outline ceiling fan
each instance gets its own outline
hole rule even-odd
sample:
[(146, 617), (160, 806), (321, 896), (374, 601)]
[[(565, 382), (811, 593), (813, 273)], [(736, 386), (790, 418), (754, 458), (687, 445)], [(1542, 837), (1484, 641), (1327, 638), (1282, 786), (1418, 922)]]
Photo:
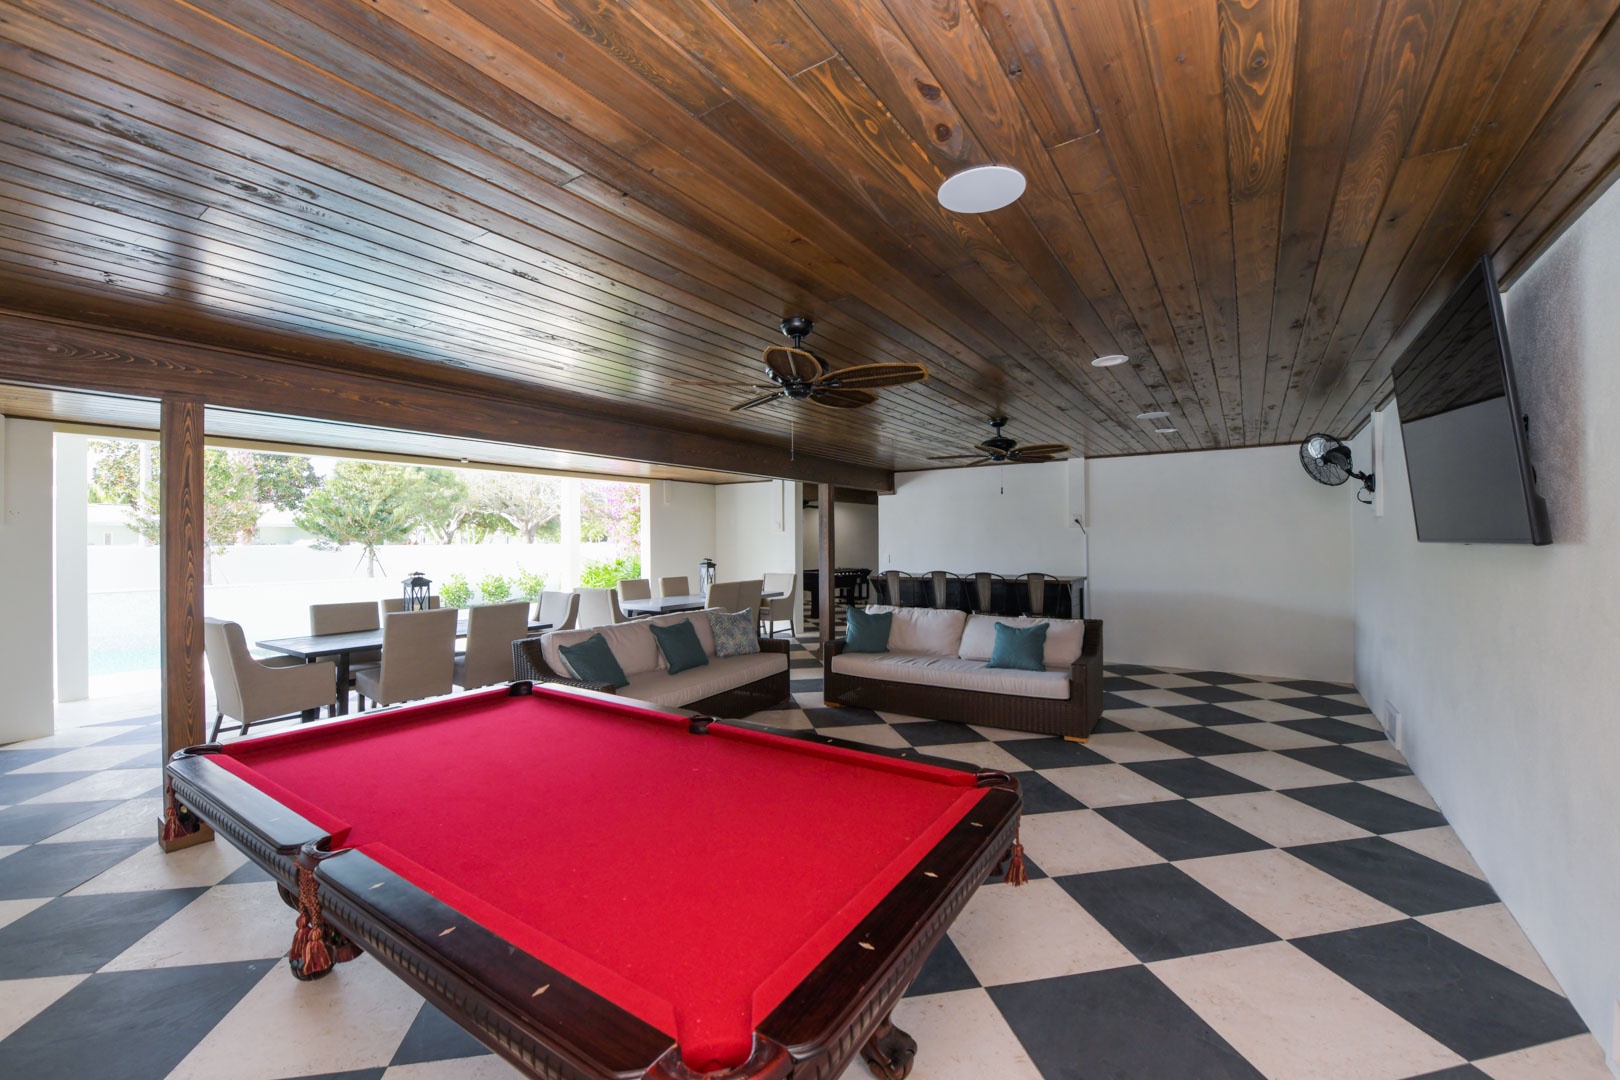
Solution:
[(923, 381), (928, 377), (927, 367), (916, 363), (874, 363), (834, 369), (825, 361), (803, 347), (803, 339), (811, 333), (814, 323), (806, 316), (791, 316), (781, 323), (781, 333), (793, 339), (793, 346), (772, 346), (764, 349), (763, 360), (769, 383), (753, 383), (753, 389), (769, 391), (730, 407), (733, 412), (749, 410), (778, 400), (808, 401), (828, 407), (851, 409), (870, 405), (878, 400), (872, 390)]
[(1362, 482), (1362, 489), (1357, 492), (1357, 500), (1370, 505), (1376, 484), (1375, 475), (1354, 471), (1351, 448), (1344, 442), (1334, 436), (1318, 433), (1309, 436), (1300, 446), (1300, 459), (1305, 471), (1317, 482), (1330, 486), (1342, 485), (1352, 477)]
[(1002, 428), (1008, 421), (1006, 417), (992, 417), (989, 422), (994, 430), (993, 436), (975, 446), (976, 453), (937, 456), (926, 459), (933, 461), (952, 461), (970, 459), (965, 467), (972, 467), (997, 464), (1038, 463), (1056, 460), (1058, 455), (1071, 450), (1067, 444), (1045, 443), (1021, 445), (1015, 440), (1002, 434)]

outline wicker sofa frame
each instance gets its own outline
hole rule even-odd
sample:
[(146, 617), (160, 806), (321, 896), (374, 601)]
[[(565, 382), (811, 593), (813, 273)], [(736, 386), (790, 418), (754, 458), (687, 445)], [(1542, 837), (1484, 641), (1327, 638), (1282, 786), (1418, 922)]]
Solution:
[[(790, 698), (789, 668), (785, 665), (781, 671), (721, 693), (681, 705), (681, 709), (728, 719), (739, 719), (779, 705)], [(513, 641), (512, 648), (515, 679), (558, 684), (607, 693), (616, 693), (612, 684), (583, 681), (555, 671), (545, 662), (541, 648), (542, 634)], [(788, 655), (789, 641), (761, 637), (759, 643), (761, 652)]]
[(1087, 619), (1080, 656), (1070, 669), (1070, 696), (1066, 699), (1046, 699), (876, 679), (837, 672), (830, 661), (843, 650), (844, 639), (830, 641), (824, 661), (824, 699), (828, 704), (890, 711), (919, 717), (1048, 734), (1084, 743), (1091, 733), (1103, 712), (1103, 621)]

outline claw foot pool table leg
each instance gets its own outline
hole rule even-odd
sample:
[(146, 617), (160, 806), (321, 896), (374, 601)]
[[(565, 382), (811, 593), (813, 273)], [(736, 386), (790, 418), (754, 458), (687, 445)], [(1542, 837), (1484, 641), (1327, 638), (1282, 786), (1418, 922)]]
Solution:
[(862, 1055), (872, 1072), (882, 1080), (904, 1080), (910, 1074), (918, 1044), (911, 1036), (894, 1025), (891, 1017), (885, 1017), (862, 1049)]

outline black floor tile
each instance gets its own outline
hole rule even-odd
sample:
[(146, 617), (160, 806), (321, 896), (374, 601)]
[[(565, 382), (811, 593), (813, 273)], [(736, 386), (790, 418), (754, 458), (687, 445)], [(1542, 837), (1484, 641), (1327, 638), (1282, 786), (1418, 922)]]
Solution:
[(1371, 712), (1365, 704), (1352, 704), (1321, 696), (1308, 696), (1306, 697), (1284, 699), (1284, 704), (1311, 712), (1329, 716), (1340, 716), (1366, 714)]
[(0, 900), (60, 896), (152, 843), (147, 839), (130, 839), (63, 843), (36, 843), (6, 858), (0, 866)]
[(950, 938), (945, 936), (924, 963), (917, 978), (906, 992), (906, 996), (920, 996), (975, 988), (980, 985), (976, 977)]
[(892, 725), (911, 745), (919, 747), (958, 744), (986, 740), (984, 736), (965, 724), (946, 721), (921, 720), (923, 721), (899, 723)]
[(1160, 711), (1203, 726), (1215, 726), (1254, 723), (1254, 718), (1215, 703), (1201, 703), (1193, 705), (1185, 705), (1160, 707)]
[(1497, 896), (1487, 883), (1378, 836), (1289, 848), (1291, 854), (1408, 915), (1421, 915), (1496, 902)]
[(1360, 828), (1380, 834), (1438, 827), (1446, 824), (1446, 819), (1438, 812), (1405, 799), (1356, 783), (1293, 789), (1285, 792), (1289, 797), (1347, 821)]
[(1294, 940), (1296, 947), (1464, 1058), (1477, 1060), (1584, 1033), (1587, 1029), (1566, 999), (1416, 921), (1404, 921)]
[(73, 772), (29, 773), (12, 773), (0, 774), (0, 805), (14, 805), (56, 789), (72, 782), (94, 774), (88, 771)]
[(293, 1080), (382, 1080), (387, 1071), (387, 1067), (356, 1070), (333, 1073), (316, 1074), (297, 1077)]
[(1469, 1063), (1447, 1069), (1429, 1073), (1416, 1077), (1409, 1078), (1409, 1080), (1490, 1080), (1489, 1075)]
[(155, 747), (159, 745), (161, 737), (160, 728), (156, 725), (142, 726), (139, 730), (121, 733), (99, 741), (92, 745), (99, 747), (120, 746), (136, 746), (150, 744)]
[(0, 979), (10, 979), (87, 973), (95, 971), (207, 890), (192, 888), (144, 892), (57, 898), (0, 929)]
[(1031, 815), (1084, 809), (1083, 803), (1035, 771), (1013, 773), (1019, 785), (1023, 801), (1022, 812), (1026, 816)]
[(219, 882), (220, 885), (230, 885), (262, 882), (275, 880), (269, 874), (252, 862), (247, 862)]
[(1283, 750), (1279, 752), (1296, 760), (1352, 780), (1369, 780), (1411, 775), (1410, 767), (1343, 745)]
[(1163, 857), (1172, 861), (1265, 849), (1270, 845), (1197, 805), (1182, 800), (1096, 808), (1096, 812)]
[(1175, 759), (1126, 763), (1127, 768), (1187, 799), (1262, 791), (1264, 787), (1208, 762), (1197, 758)]
[(124, 800), (104, 800), (102, 801), (62, 803), (41, 803), (9, 807), (0, 811), (0, 845), (30, 844), (42, 840), (84, 820), (121, 805)]
[(1253, 682), (1252, 677), (1244, 675), (1224, 672), (1208, 671), (1191, 671), (1177, 673), (1184, 677), (1208, 684), (1215, 685), (1227, 685)]
[[(1024, 860), (1026, 877), (1029, 882), (1049, 877), (1034, 860), (1026, 849)], [(993, 868), (983, 883), (991, 885), (1006, 883), (1007, 864), (1003, 864)]]
[(1108, 663), (1105, 667), (1105, 675), (1142, 675), (1163, 674), (1161, 670), (1153, 667), (1133, 664)]
[(45, 1080), (72, 1080), (115, 1076), (122, 1080), (162, 1080), (265, 974), (275, 961), (253, 961), (94, 974), (0, 1043), (0, 1075)]
[(1105, 676), (1103, 681), (1104, 691), (1116, 693), (1123, 690), (1138, 690), (1153, 689), (1150, 683), (1143, 682), (1121, 675)]
[(1053, 879), (1141, 961), (1150, 962), (1253, 945), (1278, 940), (1275, 935), (1174, 866), (1154, 865), (1062, 877)]
[[(1324, 716), (1279, 722), (1278, 726), (1285, 727), (1338, 744), (1382, 741), (1386, 738), (1382, 729), (1368, 728), (1342, 720)], [(1292, 707), (1296, 703), (1290, 700), (1281, 703)]]
[(1355, 686), (1347, 684), (1339, 684), (1322, 681), (1310, 680), (1279, 680), (1274, 684), (1311, 695), (1325, 695), (1336, 694), (1340, 695), (1355, 692)]
[(1251, 695), (1232, 690), (1224, 686), (1214, 686), (1172, 687), (1172, 692), (1207, 703), (1213, 703), (1254, 700)]
[(795, 692), (820, 692), (824, 690), (824, 679), (819, 677), (802, 679), (794, 678), (790, 677), (790, 691)]
[(1033, 769), (1049, 769), (1088, 765), (1110, 764), (1109, 759), (1082, 744), (1059, 738), (1014, 739), (999, 743), (999, 747)]
[(990, 995), (1040, 1072), (1050, 1080), (1258, 1080), (1263, 1076), (1145, 967), (1129, 967), (988, 988)]
[(1253, 753), (1256, 746), (1209, 728), (1179, 728), (1148, 731), (1144, 733), (1174, 748), (1199, 757), (1203, 757), (1234, 753)]
[(1104, 715), (1093, 728), (1092, 734), (1121, 733), (1133, 730)]
[(41, 762), (68, 752), (68, 748), (7, 749), (0, 746), (0, 774)]
[(821, 664), (813, 658), (799, 658), (795, 657), (790, 659), (790, 670), (801, 670), (808, 669), (821, 670)]
[(425, 1001), (389, 1063), (394, 1066), (430, 1061), (486, 1055), (491, 1051), (431, 1003)]
[(886, 722), (876, 713), (870, 709), (847, 707), (843, 708), (823, 707), (812, 707), (802, 710), (815, 728), (860, 725), (882, 724)]
[(1105, 713), (1123, 709), (1135, 709), (1144, 707), (1139, 703), (1112, 691), (1104, 691), (1102, 706)]

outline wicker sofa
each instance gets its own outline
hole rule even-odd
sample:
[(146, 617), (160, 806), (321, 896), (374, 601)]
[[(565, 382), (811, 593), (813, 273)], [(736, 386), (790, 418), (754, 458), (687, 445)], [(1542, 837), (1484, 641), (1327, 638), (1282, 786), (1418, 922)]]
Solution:
[[(1102, 621), (973, 615), (953, 610), (872, 606), (867, 611), (894, 613), (887, 653), (849, 653), (842, 638), (830, 642), (825, 663), (824, 700), (830, 705), (856, 706), (928, 718), (1042, 733), (1085, 742), (1101, 716), (1103, 687)], [(987, 668), (997, 621), (1019, 626), (1048, 622), (1046, 671), (1029, 672)]]
[[(726, 718), (740, 718), (778, 705), (790, 697), (788, 647), (786, 640), (759, 639), (759, 653), (717, 658), (706, 609), (633, 620), (617, 624), (577, 630), (554, 631), (512, 642), (515, 678), (556, 683), (612, 693), (666, 707), (674, 707)], [(576, 679), (562, 658), (558, 647), (580, 643), (598, 632), (603, 636), (629, 681), (629, 685), (615, 690), (612, 685)], [(690, 619), (710, 663), (671, 675), (649, 627), (676, 623)]]

